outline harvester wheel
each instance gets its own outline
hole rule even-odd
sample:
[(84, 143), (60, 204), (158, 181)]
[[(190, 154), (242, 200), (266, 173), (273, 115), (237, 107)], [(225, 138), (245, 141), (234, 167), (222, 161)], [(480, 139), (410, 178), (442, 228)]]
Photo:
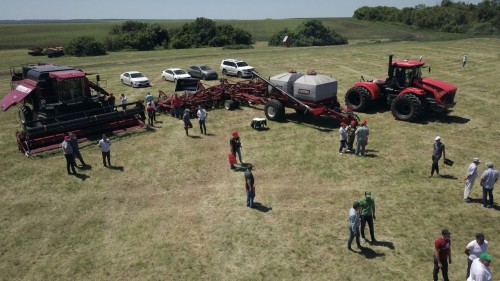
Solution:
[(285, 116), (285, 110), (283, 106), (280, 102), (280, 101), (276, 100), (272, 99), (274, 100), (270, 100), (265, 104), (264, 111), (267, 119), (273, 121), (280, 121), (284, 120)]
[(231, 100), (226, 100), (224, 103), (224, 108), (227, 110), (234, 110), (236, 108), (235, 101)]
[(371, 96), (367, 89), (363, 87), (353, 87), (347, 91), (345, 98), (345, 102), (347, 106), (351, 106), (354, 111), (358, 111), (362, 112), (367, 110), (369, 108), (371, 101)]
[(391, 110), (394, 117), (399, 120), (406, 121), (412, 121), (416, 119), (421, 115), (422, 111), (422, 104), (420, 99), (416, 95), (412, 94), (403, 94), (403, 95), (396, 97), (393, 101), (391, 105)]

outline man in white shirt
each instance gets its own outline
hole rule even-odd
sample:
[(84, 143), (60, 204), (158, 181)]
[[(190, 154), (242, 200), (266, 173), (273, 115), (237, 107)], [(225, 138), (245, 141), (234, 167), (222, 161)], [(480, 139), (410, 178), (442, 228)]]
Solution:
[(199, 105), (197, 113), (201, 134), (207, 134), (205, 120), (207, 116), (208, 115), (206, 111), (203, 107), (202, 105)]
[(489, 241), (485, 240), (485, 237), (483, 233), (477, 233), (476, 235), (476, 239), (467, 244), (466, 248), (464, 252), (468, 257), (467, 261), (468, 261), (466, 277), (467, 278), (469, 278), (471, 265), (474, 260), (479, 258), (482, 253), (486, 253), (488, 248), (488, 242)]
[(101, 149), (102, 153), (102, 158), (104, 166), (106, 167), (106, 161), (107, 159), (108, 166), (111, 167), (110, 160), (110, 148), (111, 142), (109, 138), (104, 134), (103, 133), (102, 138), (99, 142), (98, 145)]
[(470, 193), (474, 184), (475, 180), (477, 177), (477, 169), (480, 162), (480, 159), (476, 157), (476, 158), (473, 159), (473, 163), (470, 164), (468, 168), (466, 177), (464, 179), (465, 183), (464, 194), (464, 202), (469, 203), (471, 202), (471, 198), (469, 196)]
[(471, 266), (470, 276), (468, 277), (467, 281), (492, 281), (492, 276), (491, 272), (489, 268), (492, 258), (488, 253), (482, 253), (479, 258), (474, 260)]

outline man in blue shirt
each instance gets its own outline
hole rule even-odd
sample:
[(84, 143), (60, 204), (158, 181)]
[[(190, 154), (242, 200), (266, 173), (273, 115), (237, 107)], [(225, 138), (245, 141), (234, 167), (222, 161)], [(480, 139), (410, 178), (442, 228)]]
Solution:
[(348, 243), (347, 245), (349, 250), (354, 251), (351, 247), (354, 237), (356, 237), (356, 242), (358, 249), (361, 249), (362, 247), (360, 243), (360, 236), (359, 232), (360, 218), (359, 213), (361, 209), (361, 204), (357, 201), (355, 201), (352, 207), (349, 212), (349, 218), (348, 216), (349, 226), (348, 224), (349, 232), (349, 236)]
[[(481, 177), (481, 185), (483, 189), (483, 197), (482, 201), (483, 207), (492, 208), (494, 203), (493, 191), (495, 183), (498, 181), (499, 177), (499, 173), (498, 171), (493, 169), (493, 163), (489, 161), (486, 165), (488, 169), (484, 171)], [(487, 201), (489, 195), (489, 205)]]

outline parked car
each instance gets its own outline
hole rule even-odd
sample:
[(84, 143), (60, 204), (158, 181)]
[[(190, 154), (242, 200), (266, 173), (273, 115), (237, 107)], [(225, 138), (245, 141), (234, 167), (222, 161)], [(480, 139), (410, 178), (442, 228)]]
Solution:
[(126, 84), (131, 86), (135, 88), (136, 87), (149, 87), (150, 85), (150, 80), (140, 72), (136, 71), (127, 71), (129, 72), (125, 72), (120, 75), (120, 80), (122, 84)]
[(188, 78), (192, 77), (183, 70), (178, 68), (168, 68), (170, 69), (165, 69), (162, 73), (162, 79), (165, 81), (170, 81), (175, 82), (180, 78)]
[(191, 77), (199, 78), (205, 80), (214, 80), (218, 78), (218, 73), (208, 66), (204, 65), (194, 65), (189, 67), (188, 67), (187, 71), (190, 76), (191, 74)]
[(251, 71), (255, 69), (251, 66), (250, 66), (244, 61), (232, 59), (224, 59), (226, 60), (222, 60), (220, 68), (222, 72), (223, 75), (234, 75), (240, 78), (245, 77), (252, 77), (253, 75)]

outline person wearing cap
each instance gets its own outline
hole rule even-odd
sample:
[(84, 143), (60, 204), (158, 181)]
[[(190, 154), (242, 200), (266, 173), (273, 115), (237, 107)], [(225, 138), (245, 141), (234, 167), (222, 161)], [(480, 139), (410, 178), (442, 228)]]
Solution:
[(177, 94), (178, 93), (174, 93), (174, 94), (171, 100), (171, 105), (174, 111), (174, 115), (175, 117), (180, 119), (182, 118), (181, 113), (181, 101)]
[[(494, 203), (493, 190), (496, 182), (498, 181), (499, 177), (499, 173), (497, 170), (493, 169), (494, 166), (492, 162), (488, 162), (486, 163), (487, 169), (483, 173), (481, 177), (481, 185), (483, 189), (483, 196), (482, 201), (483, 207), (492, 208)], [(488, 196), (489, 198), (489, 203), (488, 200)]]
[(245, 190), (247, 195), (247, 199), (246, 203), (247, 207), (253, 208), (254, 206), (253, 204), (255, 196), (255, 192), (254, 177), (252, 173), (253, 166), (252, 165), (248, 165), (246, 170), (244, 174), (245, 180)]
[(184, 111), (182, 118), (182, 119), (184, 123), (184, 127), (186, 135), (187, 136), (189, 136), (188, 130), (193, 127), (193, 126), (190, 120), (190, 109), (186, 108)]
[(491, 263), (492, 259), (491, 255), (485, 252), (480, 255), (478, 259), (475, 259), (472, 263), (469, 276), (466, 281), (492, 281), (492, 275), (489, 267)]
[(370, 191), (366, 191), (365, 196), (360, 199), (359, 202), (361, 206), (361, 236), (364, 242), (367, 242), (364, 231), (367, 222), (368, 223), (370, 234), (371, 239), (370, 243), (376, 243), (377, 241), (374, 234), (374, 220), (376, 219), (375, 210), (375, 204), (374, 200)]
[[(75, 134), (71, 132), (72, 133), (69, 133), (70, 140), (69, 143), (73, 151), (73, 159), (78, 158), (81, 163), (81, 164), (84, 168), (86, 165), (85, 161), (84, 161), (79, 149), (79, 143), (77, 138)], [(75, 165), (76, 167), (76, 162)]]
[(435, 240), (434, 245), (434, 256), (433, 254), (434, 261), (433, 280), (436, 281), (438, 280), (438, 274), (441, 269), (443, 280), (445, 281), (449, 281), (448, 274), (448, 264), (452, 264), (451, 251), (451, 232), (447, 229), (443, 229), (440, 237)]
[(365, 147), (367, 143), (369, 132), (369, 130), (367, 126), (366, 127), (367, 121), (363, 120), (360, 127), (355, 131), (355, 133), (357, 140), (356, 151), (355, 153), (357, 157), (361, 153), (362, 156), (365, 156)]
[(346, 125), (344, 122), (341, 122), (339, 130), (339, 136), (340, 144), (338, 153), (341, 154), (343, 149), (346, 148), (346, 142), (347, 138)]
[(120, 97), (122, 109), (125, 110), (126, 110), (127, 106), (127, 97), (123, 92)]
[(434, 173), (435, 171), (439, 177), (439, 167), (438, 163), (442, 155), (443, 157), (443, 162), (445, 158), (446, 160), (445, 151), (445, 145), (441, 142), (441, 138), (442, 137), (438, 136), (435, 138), (435, 142), (433, 148), (432, 161), (431, 172), (429, 176), (429, 178), (433, 177)]
[(236, 154), (238, 154), (238, 156), (240, 163), (243, 163), (241, 153), (241, 141), (239, 136), (239, 132), (235, 131), (234, 130), (231, 134), (230, 143), (230, 149), (232, 154), (236, 157)]
[(347, 246), (350, 251), (354, 250), (351, 247), (354, 237), (356, 238), (356, 242), (358, 249), (361, 249), (362, 247), (360, 243), (360, 236), (359, 232), (360, 218), (359, 213), (361, 209), (361, 204), (357, 201), (355, 201), (352, 206), (352, 207), (349, 211), (348, 221), (349, 235)]
[(148, 114), (148, 125), (153, 127), (154, 115), (155, 110), (153, 106), (152, 107), (152, 102), (148, 102), (147, 105), (146, 110)]
[(111, 167), (110, 160), (110, 148), (111, 142), (109, 138), (107, 138), (106, 134), (102, 134), (102, 139), (98, 142), (98, 146), (101, 150), (102, 154), (102, 158), (103, 164), (106, 168), (106, 159), (109, 167)]
[(66, 161), (67, 174), (69, 175), (71, 174), (70, 170), (70, 166), (73, 174), (76, 174), (74, 157), (73, 154), (73, 150), (70, 144), (71, 138), (70, 136), (65, 136), (63, 141), (61, 145), (62, 151), (65, 157)]
[(475, 181), (477, 177), (477, 170), (478, 166), (480, 163), (480, 159), (477, 157), (473, 159), (473, 163), (470, 164), (468, 168), (466, 177), (464, 179), (465, 183), (464, 194), (464, 202), (469, 203), (471, 202), (471, 198), (469, 196)]
[(474, 260), (480, 257), (481, 254), (487, 252), (488, 246), (488, 242), (489, 241), (485, 240), (485, 237), (483, 233), (477, 233), (475, 237), (476, 239), (467, 244), (466, 248), (464, 252), (468, 257), (467, 262), (468, 262), (467, 266), (466, 279), (469, 277), (470, 273), (471, 265)]
[(356, 120), (351, 120), (351, 122), (349, 126), (348, 126), (346, 130), (347, 136), (347, 152), (349, 152), (349, 153), (353, 151), (353, 146), (356, 135), (355, 133), (357, 129), (357, 124)]

